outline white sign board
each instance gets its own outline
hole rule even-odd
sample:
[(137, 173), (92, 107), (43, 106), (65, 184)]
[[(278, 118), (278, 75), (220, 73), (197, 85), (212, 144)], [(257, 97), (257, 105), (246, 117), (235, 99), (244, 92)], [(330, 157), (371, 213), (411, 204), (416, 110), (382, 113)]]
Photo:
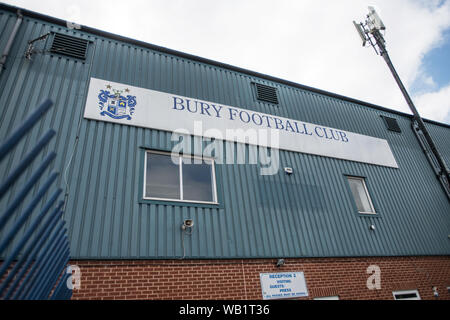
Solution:
[[(202, 100), (156, 91), (98, 79), (91, 77), (84, 115), (85, 118), (173, 132), (187, 132), (193, 135), (229, 141), (243, 142), (255, 145), (360, 162), (396, 168), (398, 165), (386, 140), (319, 125), (239, 108)], [(264, 139), (248, 140), (241, 141), (242, 135), (228, 135), (229, 131), (267, 131), (276, 132), (279, 138), (277, 145)]]
[(304, 297), (308, 296), (308, 293), (305, 278), (303, 272), (286, 272), (282, 273), (261, 273), (260, 277), (263, 300), (276, 299), (286, 299), (291, 298)]

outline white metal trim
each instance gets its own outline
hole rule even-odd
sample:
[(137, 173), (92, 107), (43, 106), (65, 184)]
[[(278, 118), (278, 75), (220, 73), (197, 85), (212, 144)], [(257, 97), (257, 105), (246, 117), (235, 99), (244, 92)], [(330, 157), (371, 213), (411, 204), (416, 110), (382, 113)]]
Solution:
[(197, 200), (182, 200), (178, 199), (162, 198), (158, 198), (144, 197), (143, 200), (148, 200), (163, 201), (176, 202), (185, 203), (202, 204), (219, 205), (219, 203), (217, 202), (195, 201)]
[[(409, 290), (393, 291), (394, 300), (421, 300), (421, 298), (417, 289), (415, 290)], [(405, 294), (416, 294), (416, 298), (398, 299), (397, 299), (396, 295), (402, 295)]]
[(365, 178), (353, 176), (347, 176), (348, 179), (350, 179), (362, 181), (362, 184), (364, 188), (365, 193), (369, 202), (370, 207), (372, 211), (373, 212), (367, 212), (359, 211), (358, 209), (358, 213), (363, 214), (371, 214), (375, 215), (376, 213), (372, 200), (368, 191), (367, 186), (365, 182)]
[(143, 186), (143, 195), (142, 195), (144, 199), (146, 196), (146, 183), (147, 169), (146, 171), (147, 167), (147, 152), (145, 149), (144, 165), (144, 169)]
[(218, 202), (217, 189), (217, 182), (216, 177), (215, 162), (213, 158), (211, 161), (212, 172), (212, 176), (213, 182), (212, 180), (213, 186), (213, 201), (217, 203)]
[(179, 174), (180, 192), (180, 200), (182, 201), (184, 200), (183, 183), (183, 168), (182, 170), (183, 164), (183, 157), (179, 156)]

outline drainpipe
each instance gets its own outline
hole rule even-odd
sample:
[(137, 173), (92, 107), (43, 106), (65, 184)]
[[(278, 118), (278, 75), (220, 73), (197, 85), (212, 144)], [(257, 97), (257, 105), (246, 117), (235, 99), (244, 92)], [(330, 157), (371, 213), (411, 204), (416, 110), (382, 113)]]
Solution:
[(17, 13), (18, 18), (17, 19), (11, 34), (7, 43), (4, 50), (0, 60), (0, 76), (5, 67), (4, 66), (5, 64), (11, 48), (13, 44), (23, 19), (23, 16), (20, 10), (18, 10)]

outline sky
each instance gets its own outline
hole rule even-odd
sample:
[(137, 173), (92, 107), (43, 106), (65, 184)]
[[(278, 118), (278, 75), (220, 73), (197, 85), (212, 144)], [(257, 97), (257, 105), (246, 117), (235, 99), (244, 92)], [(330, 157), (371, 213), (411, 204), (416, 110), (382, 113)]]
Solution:
[(364, 21), (368, 11), (367, 6), (374, 6), (386, 26), (385, 34), (386, 46), (392, 61), (422, 117), (450, 124), (450, 0), (215, 0), (94, 0), (3, 0), (3, 2), (102, 30), (273, 76), (404, 112), (411, 113), (383, 58), (377, 55), (371, 47), (363, 47), (352, 21)]

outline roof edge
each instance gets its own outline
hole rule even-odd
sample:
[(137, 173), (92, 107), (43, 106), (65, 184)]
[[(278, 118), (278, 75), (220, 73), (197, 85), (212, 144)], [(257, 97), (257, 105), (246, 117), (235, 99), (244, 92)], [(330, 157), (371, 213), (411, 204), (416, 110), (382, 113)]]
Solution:
[[(230, 70), (240, 73), (293, 87), (338, 99), (365, 106), (382, 111), (399, 115), (412, 119), (414, 115), (384, 107), (349, 97), (312, 87), (264, 74), (213, 60), (186, 53), (134, 39), (93, 28), (88, 26), (80, 25), (80, 30), (91, 34), (124, 42), (168, 54)], [(20, 10), (22, 15), (37, 19), (43, 20), (60, 26), (67, 27), (68, 21), (33, 11), (0, 2), (0, 9), (15, 13)], [(450, 124), (443, 123), (438, 121), (423, 118), (423, 120), (429, 123), (445, 127), (450, 128)]]

